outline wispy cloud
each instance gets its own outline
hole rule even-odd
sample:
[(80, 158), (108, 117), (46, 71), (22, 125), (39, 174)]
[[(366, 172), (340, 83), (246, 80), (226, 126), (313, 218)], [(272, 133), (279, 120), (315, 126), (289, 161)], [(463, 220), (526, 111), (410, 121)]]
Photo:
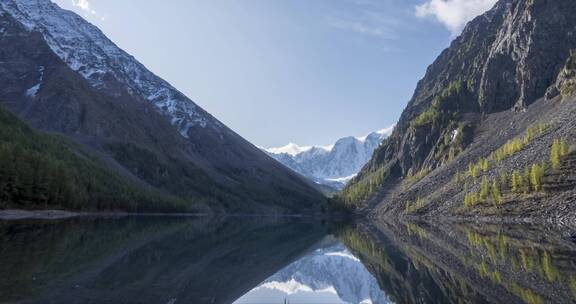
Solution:
[(376, 26), (360, 21), (352, 21), (332, 18), (334, 19), (329, 23), (334, 27), (339, 29), (346, 30), (362, 34), (383, 38), (388, 36), (389, 37), (391, 33), (389, 32), (387, 28), (380, 26)]
[(336, 12), (329, 16), (328, 20), (330, 25), (335, 28), (378, 38), (390, 39), (394, 38), (399, 28), (403, 26), (398, 17), (393, 12), (394, 9), (388, 1), (380, 0), (346, 0), (349, 6), (344, 10)]
[(487, 11), (495, 4), (497, 0), (427, 0), (426, 2), (420, 5), (416, 6), (415, 11), (417, 17), (424, 18), (432, 18), (441, 23), (455, 36), (461, 32), (466, 23), (475, 17)]

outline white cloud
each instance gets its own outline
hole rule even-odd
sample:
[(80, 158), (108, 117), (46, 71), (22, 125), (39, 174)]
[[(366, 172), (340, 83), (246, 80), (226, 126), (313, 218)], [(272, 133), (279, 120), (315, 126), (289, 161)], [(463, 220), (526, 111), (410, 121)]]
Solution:
[(89, 0), (70, 0), (72, 1), (72, 5), (79, 8), (83, 11), (87, 13), (89, 13), (93, 15), (96, 15), (96, 11), (93, 9), (92, 8), (90, 3)]
[(432, 17), (441, 23), (454, 35), (458, 35), (461, 31), (467, 22), (490, 9), (498, 0), (427, 0), (427, 2), (420, 5), (416, 6), (416, 16), (421, 18)]

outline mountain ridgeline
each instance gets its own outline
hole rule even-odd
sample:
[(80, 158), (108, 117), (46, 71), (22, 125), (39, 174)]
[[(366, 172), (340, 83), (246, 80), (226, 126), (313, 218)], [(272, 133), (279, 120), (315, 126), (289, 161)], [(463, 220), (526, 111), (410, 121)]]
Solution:
[[(565, 154), (569, 153), (569, 147), (576, 139), (573, 129), (575, 80), (573, 51), (576, 47), (576, 2), (572, 0), (499, 0), (491, 10), (469, 22), (461, 34), (428, 68), (424, 77), (418, 84), (392, 135), (377, 149), (372, 159), (339, 195), (340, 202), (355, 208), (374, 210), (380, 214), (419, 214), (423, 216), (437, 214), (448, 215), (490, 212), (497, 213), (512, 200), (520, 201), (545, 195), (539, 191), (531, 191), (523, 197), (512, 192), (512, 176), (515, 171), (522, 172), (525, 184), (530, 184), (530, 177), (523, 174), (537, 163), (543, 170), (541, 175), (544, 184), (554, 170), (549, 162), (550, 148), (555, 139), (565, 143)], [(471, 206), (462, 206), (467, 194), (487, 189), (501, 195), (501, 199), (487, 198), (486, 193)]]
[[(61, 9), (49, 0), (5, 0), (0, 2), (0, 80), (3, 85), (0, 89), (0, 106), (19, 117), (2, 120), (3, 124), (19, 123), (18, 119), (35, 129), (24, 133), (46, 138), (55, 136), (63, 140), (46, 139), (51, 142), (49, 151), (62, 151), (77, 163), (89, 158), (91, 171), (104, 172), (130, 186), (126, 193), (149, 192), (158, 197), (169, 197), (185, 203), (179, 205), (178, 211), (269, 213), (318, 212), (325, 208), (326, 200), (309, 182), (287, 169), (232, 131), (166, 82), (155, 75), (109, 40), (100, 30), (72, 12)], [(141, 200), (138, 209), (115, 203), (107, 197), (93, 197), (89, 205), (80, 200), (73, 206), (31, 197), (23, 200), (19, 192), (32, 190), (18, 175), (1, 188), (3, 198), (9, 195), (11, 200), (2, 200), (3, 208), (31, 209), (41, 206), (45, 208), (68, 207), (76, 209), (164, 211), (171, 208), (144, 208), (145, 200)], [(70, 183), (82, 189), (102, 188), (105, 178), (88, 181), (75, 174), (74, 164), (59, 159), (61, 167), (69, 171)], [(20, 138), (23, 134), (3, 134), (2, 149), (6, 146), (42, 153), (41, 149)]]
[(373, 132), (364, 137), (347, 137), (337, 140), (334, 145), (326, 147), (319, 146), (305, 147), (300, 147), (294, 144), (290, 144), (284, 147), (267, 149), (266, 151), (274, 158), (289, 168), (315, 182), (337, 190), (341, 190), (347, 182), (357, 174), (360, 170), (370, 159), (374, 151), (390, 133), (393, 127), (390, 127), (379, 131)]

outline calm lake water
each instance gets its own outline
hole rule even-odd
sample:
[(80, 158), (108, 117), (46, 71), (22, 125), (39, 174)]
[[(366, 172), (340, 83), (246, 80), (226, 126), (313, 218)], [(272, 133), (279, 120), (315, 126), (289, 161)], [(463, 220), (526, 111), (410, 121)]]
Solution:
[(262, 303), (568, 303), (576, 302), (576, 245), (571, 239), (551, 230), (530, 226), (434, 225), (414, 223), (363, 223), (348, 224), (296, 219), (135, 217), (131, 218), (82, 218), (52, 221), (20, 221), (0, 222), (0, 302), (5, 303)]

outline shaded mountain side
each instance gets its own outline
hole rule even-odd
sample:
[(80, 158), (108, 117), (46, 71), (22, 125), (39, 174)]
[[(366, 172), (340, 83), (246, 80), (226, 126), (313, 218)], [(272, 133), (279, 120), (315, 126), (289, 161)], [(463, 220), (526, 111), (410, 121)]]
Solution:
[(11, 114), (0, 107), (0, 209), (61, 209), (91, 211), (100, 210), (118, 210), (132, 212), (208, 212), (207, 207), (199, 202), (187, 202), (142, 185), (131, 179), (127, 179), (112, 171), (77, 145), (59, 136), (43, 134), (33, 130)]
[(573, 242), (565, 238), (557, 231), (538, 226), (523, 226), (443, 224), (432, 225), (409, 222), (379, 222), (372, 225), (364, 223), (355, 230), (351, 230), (344, 235), (344, 241), (379, 281), (383, 289), (397, 302), (414, 303), (460, 303), (464, 302), (483, 303), (568, 303), (576, 296), (576, 269), (572, 262), (572, 256), (576, 249)]
[[(538, 121), (538, 111), (544, 110), (553, 117), (553, 111), (561, 111), (554, 103), (538, 106), (533, 115), (528, 113), (531, 106), (548, 92), (551, 97), (558, 95), (553, 89), (571, 51), (576, 48), (576, 20), (572, 17), (576, 10), (576, 2), (568, 0), (551, 1), (547, 0), (500, 0), (491, 10), (470, 22), (459, 37), (429, 66), (425, 76), (418, 84), (413, 97), (404, 111), (394, 132), (375, 153), (372, 159), (340, 195), (340, 200), (349, 206), (371, 209), (377, 205), (384, 211), (403, 209), (408, 200), (418, 201), (418, 196), (425, 202), (427, 194), (439, 189), (448, 179), (435, 180), (426, 177), (431, 173), (443, 171), (456, 166), (462, 169), (474, 158), (486, 157), (506, 141), (509, 134), (524, 132), (530, 123)], [(400, 199), (396, 198), (422, 180), (431, 181)], [(526, 124), (509, 125), (502, 121), (494, 121), (497, 117), (508, 119), (512, 117)], [(485, 145), (484, 154), (477, 154), (470, 150), (471, 145)]]
[(186, 218), (139, 217), (114, 219), (75, 219), (60, 221), (32, 221), (7, 222), (0, 225), (0, 243), (3, 249), (0, 253), (3, 261), (11, 261), (0, 265), (1, 271), (14, 275), (0, 277), (0, 294), (4, 301), (23, 303), (45, 303), (49, 302), (68, 303), (166, 303), (170, 302), (205, 303), (231, 303), (273, 274), (300, 257), (305, 252), (321, 241), (327, 232), (327, 228), (318, 223), (275, 220), (228, 219), (224, 222), (219, 219), (206, 217)]
[[(0, 9), (0, 81), (4, 84), (0, 90), (0, 103), (34, 128), (60, 134), (78, 143), (122, 175), (137, 178), (142, 183), (191, 203), (200, 202), (217, 212), (240, 212), (257, 213), (318, 211), (326, 205), (326, 199), (306, 181), (266, 155), (212, 117), (147, 70), (105, 38), (101, 32), (73, 13), (62, 10), (48, 0), (3, 3)], [(126, 65), (123, 70), (117, 66), (94, 79), (87, 76), (86, 70), (75, 70), (76, 66), (63, 60), (61, 47), (70, 41), (65, 39), (72, 39), (77, 45), (65, 50), (70, 52), (65, 58), (86, 66), (95, 64), (91, 56), (81, 56), (73, 52), (92, 46), (99, 56), (120, 56), (97, 64), (97, 68), (106, 69), (116, 58)], [(169, 94), (161, 98), (179, 97), (176, 108), (183, 107), (191, 111), (183, 118), (183, 112), (164, 112), (158, 105), (160, 99), (151, 100), (142, 92), (156, 88), (159, 92)], [(173, 125), (176, 115), (187, 125), (183, 129)], [(140, 76), (122, 74), (124, 70), (134, 67)], [(206, 122), (195, 125), (184, 122), (195, 117)], [(64, 22), (71, 18), (76, 26), (69, 28)], [(62, 32), (70, 34), (74, 38), (56, 36)], [(151, 78), (144, 83), (142, 73)], [(47, 25), (41, 22), (55, 22)]]

